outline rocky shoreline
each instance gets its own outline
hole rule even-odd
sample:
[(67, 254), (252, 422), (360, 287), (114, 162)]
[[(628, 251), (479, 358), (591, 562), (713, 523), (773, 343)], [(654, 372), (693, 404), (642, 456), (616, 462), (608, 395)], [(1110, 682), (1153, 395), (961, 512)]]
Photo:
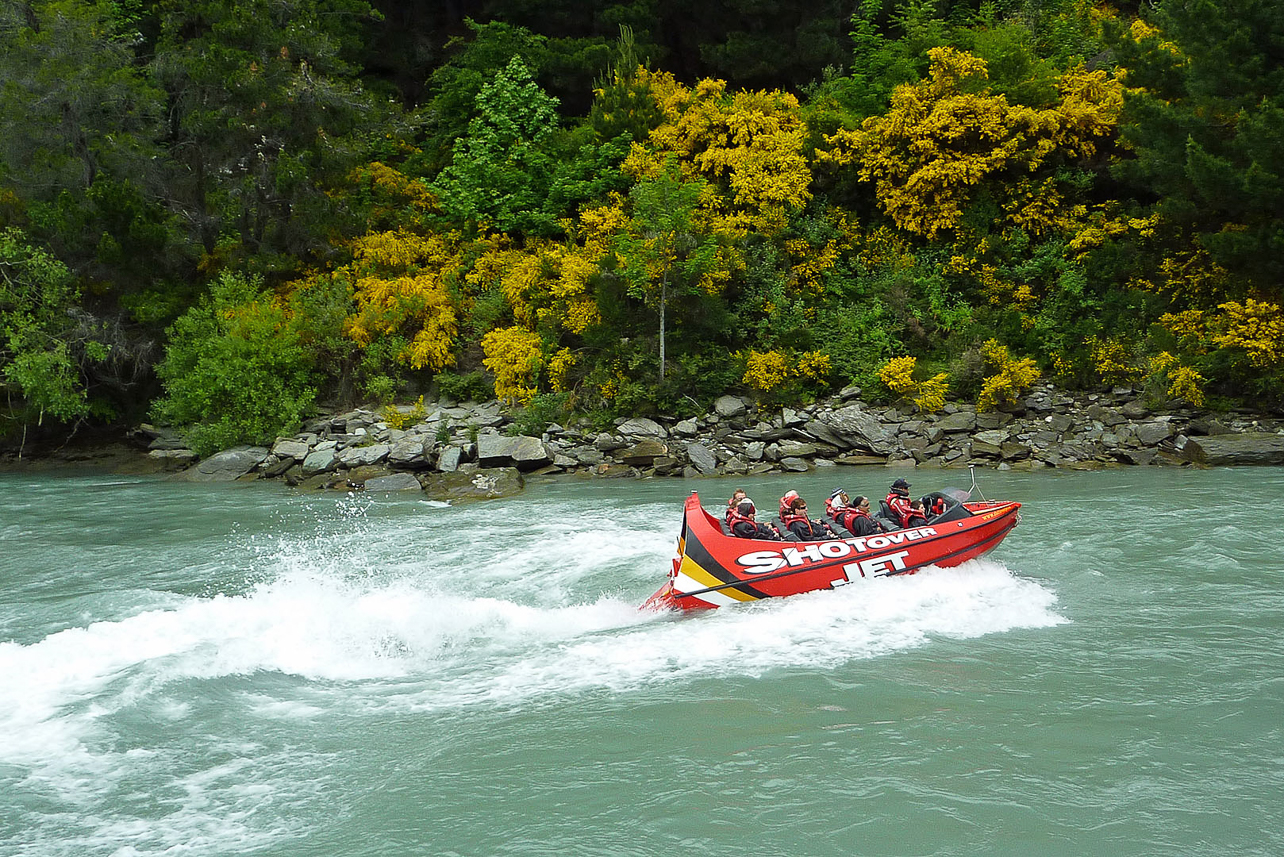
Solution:
[(499, 497), (518, 493), (530, 475), (571, 474), (584, 478), (751, 475), (853, 465), (936, 468), (976, 466), (1019, 469), (1168, 465), (1284, 464), (1284, 418), (1245, 412), (1217, 414), (1192, 409), (1176, 401), (1154, 409), (1132, 387), (1071, 395), (1045, 383), (1037, 385), (1016, 407), (978, 414), (971, 405), (948, 405), (938, 414), (916, 414), (903, 408), (865, 404), (857, 387), (805, 408), (766, 412), (741, 397), (723, 396), (705, 416), (685, 419), (619, 419), (611, 431), (552, 424), (539, 438), (513, 434), (513, 421), (499, 402), (460, 405), (448, 402), (398, 410), (395, 415), (363, 409), (315, 418), (296, 436), (279, 438), (271, 447), (239, 447), (199, 460), (176, 433), (146, 425), (130, 433), (154, 467), (194, 481), (276, 478), (303, 489), (422, 492), (431, 498), (453, 501)]

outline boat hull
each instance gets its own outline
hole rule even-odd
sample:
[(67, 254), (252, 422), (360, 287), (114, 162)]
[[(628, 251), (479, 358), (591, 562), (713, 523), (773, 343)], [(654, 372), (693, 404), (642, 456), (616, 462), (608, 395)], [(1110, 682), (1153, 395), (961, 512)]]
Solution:
[(700, 610), (836, 587), (866, 579), (911, 573), (926, 566), (953, 567), (993, 550), (1019, 521), (1019, 502), (964, 503), (968, 517), (871, 536), (800, 542), (746, 539), (725, 535), (718, 521), (701, 506), (695, 491), (687, 498), (681, 536), (668, 581), (643, 604), (643, 609)]

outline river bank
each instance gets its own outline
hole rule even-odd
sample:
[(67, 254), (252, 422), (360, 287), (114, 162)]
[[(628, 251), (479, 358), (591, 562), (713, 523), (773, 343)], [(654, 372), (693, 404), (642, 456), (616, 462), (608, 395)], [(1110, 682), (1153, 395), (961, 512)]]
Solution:
[[(362, 409), (316, 417), (296, 435), (279, 438), (269, 447), (237, 447), (200, 460), (174, 431), (145, 425), (130, 432), (126, 443), (82, 443), (28, 459), (23, 466), (90, 465), (118, 472), (167, 472), (194, 481), (278, 479), (302, 489), (421, 492), (443, 500), (485, 499), (519, 493), (529, 475), (569, 474), (582, 478), (753, 475), (863, 465), (911, 468), (1085, 469), (1115, 466), (1214, 466), (1230, 464), (1284, 464), (1284, 417), (1245, 411), (1217, 413), (1193, 409), (1178, 401), (1156, 405), (1131, 388), (1072, 394), (1044, 382), (1007, 410), (979, 413), (967, 404), (950, 404), (937, 414), (917, 414), (906, 408), (867, 403), (855, 387), (807, 407), (767, 412), (743, 397), (723, 396), (706, 415), (683, 419), (620, 418), (609, 432), (583, 425), (551, 425), (538, 437), (515, 434), (514, 415), (497, 402), (459, 404), (447, 401), (389, 411)], [(19, 466), (12, 455), (0, 460), (0, 466)]]

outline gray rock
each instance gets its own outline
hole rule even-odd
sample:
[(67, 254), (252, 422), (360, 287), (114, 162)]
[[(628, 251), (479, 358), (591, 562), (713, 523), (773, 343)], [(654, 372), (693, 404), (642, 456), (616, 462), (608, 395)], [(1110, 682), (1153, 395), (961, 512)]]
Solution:
[(979, 440), (974, 440), (971, 445), (971, 455), (974, 457), (998, 458), (1002, 456), (1002, 449), (999, 445)]
[(391, 445), (388, 460), (390, 464), (400, 467), (413, 469), (427, 467), (429, 463), (428, 456), (432, 446), (432, 441), (427, 439), (422, 435), (409, 434), (403, 437)]
[(697, 423), (695, 419), (687, 419), (679, 422), (673, 427), (673, 433), (683, 437), (694, 437), (699, 431)]
[(847, 442), (843, 445), (848, 448), (857, 447), (882, 455), (891, 454), (896, 448), (893, 436), (870, 414), (858, 405), (847, 405), (835, 411), (821, 415), (818, 420)]
[(571, 469), (577, 466), (579, 462), (575, 459), (562, 453), (554, 454), (553, 461), (554, 466), (564, 469)]
[(604, 432), (598, 434), (593, 443), (595, 448), (603, 453), (607, 453), (627, 447), (630, 443), (622, 438)]
[(704, 445), (697, 443), (687, 445), (686, 452), (693, 466), (700, 472), (706, 474), (712, 473), (716, 470), (718, 462), (716, 455)]
[(1061, 414), (1053, 414), (1042, 419), (1048, 430), (1058, 433), (1063, 433), (1070, 430), (1074, 426), (1074, 421), (1068, 416)]
[(567, 453), (581, 464), (589, 466), (595, 466), (604, 462), (604, 454), (594, 447), (583, 446), (570, 449)]
[(1168, 420), (1155, 420), (1140, 424), (1136, 428), (1136, 437), (1143, 446), (1152, 447), (1172, 436), (1172, 428)]
[(1114, 427), (1126, 421), (1126, 418), (1116, 410), (1105, 407), (1099, 404), (1092, 404), (1085, 411), (1086, 415), (1091, 419), (1101, 422), (1105, 427)]
[(421, 491), (421, 486), (418, 480), (412, 475), (408, 473), (396, 473), (369, 479), (364, 482), (364, 489), (368, 492)]
[(1009, 438), (1009, 432), (1001, 429), (993, 429), (991, 430), (977, 432), (974, 436), (974, 440), (993, 445), (1000, 445)]
[(818, 447), (814, 444), (792, 440), (782, 440), (779, 445), (779, 450), (782, 457), (808, 457), (813, 456), (818, 452)]
[(1013, 420), (1012, 414), (1000, 411), (990, 411), (992, 412), (978, 413), (976, 416), (976, 425), (978, 429), (988, 430), (997, 429), (1007, 425)]
[(1207, 417), (1200, 417), (1191, 421), (1187, 433), (1191, 435), (1212, 436), (1227, 434), (1231, 433), (1231, 429), (1226, 426), (1215, 418)]
[(764, 456), (765, 450), (765, 444), (761, 441), (754, 441), (746, 445), (745, 452), (746, 457), (752, 461), (761, 461)]
[(1129, 464), (1138, 465), (1148, 465), (1154, 462), (1157, 456), (1157, 451), (1153, 449), (1126, 450), (1118, 450), (1115, 454), (1116, 459)]
[(308, 477), (333, 470), (336, 465), (336, 451), (333, 445), (321, 445), (308, 454), (302, 464), (302, 476)]
[(528, 436), (481, 435), (478, 439), (477, 461), (482, 468), (489, 468), (515, 466), (520, 470), (527, 471), (534, 470), (552, 463), (552, 456), (540, 439)]
[(640, 441), (632, 447), (623, 451), (617, 456), (623, 463), (636, 467), (643, 468), (652, 466), (655, 460), (668, 454), (668, 446), (657, 439), (647, 438)]
[(806, 460), (796, 457), (785, 457), (780, 460), (779, 464), (783, 470), (791, 472), (806, 472), (812, 467)]
[(630, 436), (642, 436), (664, 438), (669, 437), (666, 429), (658, 423), (648, 418), (632, 418), (619, 425), (616, 429), (620, 434)]
[(440, 472), (447, 473), (452, 473), (457, 471), (461, 463), (463, 456), (463, 450), (457, 446), (447, 446), (443, 450), (438, 459), (437, 464), (437, 468)]
[(732, 418), (744, 415), (748, 409), (745, 401), (739, 397), (727, 395), (718, 398), (714, 403), (714, 410), (721, 418)]
[(214, 454), (183, 473), (188, 480), (199, 482), (233, 481), (248, 473), (268, 456), (268, 449), (261, 447), (237, 447)]
[(373, 465), (387, 458), (391, 450), (389, 444), (373, 444), (369, 446), (357, 446), (344, 449), (339, 455), (339, 465), (351, 468)]
[(1229, 434), (1200, 437), (1189, 437), (1182, 451), (1183, 456), (1189, 461), (1210, 466), (1241, 465), (1273, 465), (1284, 464), (1284, 435), (1262, 432), (1247, 432), (1240, 434)]
[(966, 411), (959, 411), (948, 415), (938, 420), (935, 425), (940, 431), (948, 433), (965, 432), (970, 432), (975, 430), (977, 422), (976, 414)]

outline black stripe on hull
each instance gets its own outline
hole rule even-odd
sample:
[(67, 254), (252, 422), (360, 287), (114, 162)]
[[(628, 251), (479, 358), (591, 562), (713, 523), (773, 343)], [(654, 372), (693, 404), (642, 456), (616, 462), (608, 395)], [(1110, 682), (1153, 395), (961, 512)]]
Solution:
[(748, 596), (758, 599), (770, 597), (736, 576), (720, 564), (688, 528), (687, 530), (685, 555), (716, 579), (723, 581), (723, 584), (688, 593), (674, 593), (676, 597), (687, 597), (704, 593), (732, 588)]

